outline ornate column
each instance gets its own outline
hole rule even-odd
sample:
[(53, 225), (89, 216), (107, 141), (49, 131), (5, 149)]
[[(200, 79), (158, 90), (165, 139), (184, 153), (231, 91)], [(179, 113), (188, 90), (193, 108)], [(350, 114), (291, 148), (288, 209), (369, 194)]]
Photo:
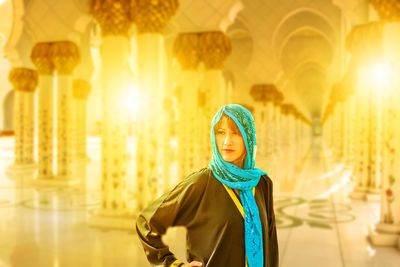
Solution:
[(380, 108), (380, 102), (381, 88), (376, 88), (373, 86), (369, 86), (369, 115), (368, 113), (369, 120), (369, 142), (370, 146), (369, 155), (369, 176), (367, 193), (366, 197), (368, 201), (374, 201), (379, 202), (380, 198), (380, 190), (381, 181), (380, 162), (381, 161), (380, 154), (380, 135), (378, 134), (380, 131), (380, 119), (381, 115)]
[(132, 22), (131, 17), (136, 3), (122, 0), (109, 1), (107, 0), (94, 0), (89, 3), (90, 11), (100, 26), (102, 37), (101, 53), (102, 63), (102, 163), (102, 180), (101, 191), (102, 195), (101, 208), (89, 216), (88, 223), (91, 226), (126, 229), (134, 229), (133, 219), (127, 208), (126, 199), (127, 137), (127, 104), (125, 100), (127, 93), (127, 83), (129, 72), (129, 66), (128, 61), (130, 49), (129, 37), (129, 33)]
[(400, 146), (399, 132), (400, 114), (398, 108), (400, 101), (400, 95), (398, 91), (400, 83), (399, 73), (400, 71), (400, 54), (398, 48), (398, 44), (400, 40), (400, 7), (398, 1), (392, 0), (381, 1), (373, 0), (368, 1), (374, 6), (381, 20), (386, 22), (383, 27), (383, 35), (382, 48), (383, 60), (391, 69), (390, 77), (387, 77), (387, 82), (382, 81), (381, 88), (384, 93), (382, 97), (383, 107), (382, 105), (383, 121), (382, 125), (383, 153), (383, 161), (381, 165), (384, 168), (381, 174), (382, 181), (381, 190), (381, 211), (380, 222), (369, 229), (369, 236), (374, 245), (379, 245), (396, 246), (400, 249), (400, 180), (398, 174), (400, 170), (399, 150)]
[(275, 141), (274, 139), (276, 128), (274, 117), (275, 117), (275, 113), (274, 100), (277, 94), (277, 89), (275, 85), (271, 84), (267, 84), (267, 92), (265, 101), (266, 111), (266, 117), (265, 124), (263, 130), (264, 130), (263, 135), (265, 139), (265, 149), (268, 160), (270, 166), (266, 166), (270, 169), (276, 166), (275, 162), (276, 160), (274, 153), (274, 145)]
[(289, 108), (288, 119), (289, 139), (289, 155), (292, 168), (290, 170), (290, 178), (292, 179), (294, 173), (296, 168), (297, 168), (297, 160), (298, 158), (296, 146), (297, 141), (296, 138), (296, 117), (295, 119), (296, 113), (296, 109), (294, 105), (290, 103)]
[[(199, 37), (198, 44), (200, 60), (203, 64), (205, 68), (204, 72), (202, 74), (202, 79), (200, 83), (200, 94), (203, 93), (206, 101), (204, 106), (206, 126), (205, 126), (208, 130), (211, 121), (216, 112), (220, 109), (222, 105), (227, 104), (228, 93), (225, 84), (222, 72), (225, 62), (231, 52), (231, 42), (228, 36), (224, 33), (220, 31), (210, 31), (208, 32), (202, 32), (198, 33)], [(207, 133), (205, 157), (210, 160), (212, 153), (211, 140), (207, 129)]]
[[(335, 103), (334, 106), (332, 120), (333, 118), (333, 127), (332, 131), (333, 143), (333, 148), (335, 160), (336, 160), (340, 161), (342, 157), (342, 149), (341, 151), (342, 145), (341, 147), (343, 137), (342, 128), (343, 128), (342, 121), (342, 111), (341, 104), (338, 100), (336, 96), (336, 94), (333, 95), (335, 96), (331, 97), (331, 102)], [(335, 94), (335, 89), (331, 92)]]
[(285, 161), (289, 167), (285, 169), (284, 175), (286, 178), (286, 186), (293, 189), (294, 183), (293, 184), (294, 162), (295, 156), (293, 155), (294, 127), (294, 122), (292, 114), (294, 110), (294, 106), (291, 104), (282, 104), (281, 107), (281, 111), (283, 115), (283, 120), (282, 125), (284, 125), (282, 138), (283, 138)]
[(253, 115), (254, 119), (257, 138), (257, 147), (256, 156), (261, 155), (263, 150), (263, 146), (262, 133), (261, 135), (264, 117), (263, 106), (261, 101), (262, 97), (261, 86), (262, 85), (256, 84), (250, 88), (250, 96), (252, 97), (254, 104), (254, 110)]
[(213, 116), (223, 104), (227, 104), (227, 94), (222, 73), (224, 63), (231, 52), (231, 43), (229, 37), (220, 31), (205, 32), (199, 33), (199, 39), (200, 59), (205, 66), (205, 70), (202, 83), (202, 88), (207, 88), (206, 95), (207, 103), (210, 114)]
[[(143, 99), (142, 104), (139, 109), (141, 114), (138, 116), (137, 139), (137, 180), (139, 187), (146, 186), (148, 190), (148, 194), (140, 193), (140, 201), (144, 201), (138, 208), (157, 198), (168, 187), (170, 158), (163, 157), (165, 154), (164, 150), (169, 148), (169, 134), (163, 129), (169, 121), (168, 115), (163, 108), (163, 101), (167, 97), (165, 89), (166, 84), (165, 73), (165, 61), (164, 30), (170, 20), (175, 13), (178, 7), (178, 0), (158, 1), (145, 0), (136, 2), (135, 9), (135, 22), (137, 27), (138, 33), (136, 40), (137, 44), (138, 66), (138, 80), (139, 94)], [(144, 199), (146, 195), (148, 199)]]
[(80, 79), (75, 79), (73, 82), (73, 107), (72, 109), (74, 118), (73, 119), (73, 128), (72, 133), (74, 134), (73, 138), (73, 161), (82, 162), (86, 162), (91, 161), (87, 154), (86, 142), (87, 138), (87, 100), (89, 95), (91, 91), (91, 85), (88, 81)]
[[(356, 127), (362, 131), (356, 134), (359, 140), (358, 155), (356, 169), (357, 185), (351, 197), (363, 198), (368, 188), (375, 183), (376, 178), (371, 172), (374, 167), (377, 157), (376, 151), (376, 135), (371, 127), (374, 120), (371, 121), (369, 111), (371, 107), (369, 92), (371, 86), (369, 65), (380, 59), (382, 48), (382, 23), (378, 22), (373, 22), (354, 27), (348, 36), (346, 41), (347, 49), (353, 54), (351, 65), (352, 70), (358, 68), (357, 81), (357, 111), (359, 127)], [(373, 140), (370, 138), (372, 133)], [(370, 154), (372, 150), (373, 155)]]
[(38, 89), (38, 158), (38, 173), (37, 182), (44, 181), (48, 181), (54, 178), (53, 167), (53, 115), (54, 111), (53, 96), (53, 83), (54, 65), (50, 56), (50, 51), (51, 43), (39, 43), (34, 46), (31, 55), (31, 59), (39, 74)]
[(335, 106), (336, 108), (336, 102), (331, 102), (331, 114), (330, 118), (331, 122), (330, 133), (330, 142), (331, 146), (330, 146), (332, 153), (333, 157), (335, 154), (336, 149), (335, 147), (337, 138), (335, 138), (336, 136), (336, 115), (336, 111)]
[(281, 149), (280, 138), (282, 132), (281, 129), (281, 110), (280, 106), (284, 99), (283, 95), (278, 89), (274, 98), (274, 106), (275, 110), (274, 114), (275, 128), (274, 135), (273, 140), (274, 138), (273, 148), (274, 154), (276, 158), (279, 158), (281, 153)]
[[(255, 102), (255, 123), (257, 135), (257, 153), (261, 156), (267, 156), (267, 145), (266, 126), (269, 121), (271, 113), (271, 109), (273, 106), (272, 102), (273, 98), (271, 93), (272, 87), (266, 84), (254, 84), (250, 90), (250, 94)], [(267, 103), (270, 104), (267, 109)]]
[(355, 163), (355, 157), (354, 153), (355, 145), (354, 145), (356, 137), (355, 134), (355, 127), (356, 123), (355, 110), (355, 99), (354, 95), (350, 95), (348, 100), (347, 103), (347, 114), (349, 114), (347, 121), (347, 129), (348, 133), (347, 146), (347, 163), (346, 161), (347, 166), (352, 167)]
[(72, 42), (66, 41), (52, 43), (50, 51), (57, 75), (57, 179), (57, 184), (70, 184), (79, 183), (78, 179), (72, 177), (72, 167), (71, 163), (72, 159), (72, 122), (72, 85), (73, 71), (78, 64), (80, 59), (79, 48)]
[(184, 34), (179, 34), (175, 40), (173, 49), (174, 55), (180, 64), (181, 68), (181, 72), (178, 78), (178, 87), (176, 88), (175, 95), (178, 101), (178, 173), (179, 179), (182, 179), (188, 175), (196, 169), (195, 162), (196, 156), (195, 156), (193, 144), (195, 144), (196, 126), (199, 127), (195, 123), (201, 115), (197, 108), (197, 103), (193, 104), (193, 99), (198, 99), (198, 90), (200, 83), (200, 76), (198, 71), (198, 67), (200, 62), (200, 57), (199, 34), (195, 33), (182, 33)]
[(207, 166), (210, 161), (212, 153), (211, 147), (210, 130), (210, 115), (207, 103), (206, 94), (204, 89), (200, 88), (198, 95), (196, 100), (198, 109), (200, 114), (198, 128), (195, 132), (196, 135), (195, 138), (196, 141), (195, 150), (200, 152), (196, 154), (196, 162), (198, 162), (199, 166), (203, 166), (203, 167)]
[(26, 68), (13, 68), (9, 74), (9, 79), (15, 91), (14, 98), (14, 121), (15, 125), (14, 158), (14, 164), (8, 168), (11, 170), (22, 170), (31, 169), (36, 166), (34, 159), (34, 95), (38, 82), (38, 74), (36, 71)]
[(368, 121), (368, 104), (367, 106), (368, 99), (364, 91), (366, 86), (363, 82), (363, 77), (365, 77), (366, 68), (361, 68), (358, 72), (358, 78), (356, 96), (357, 101), (356, 106), (356, 110), (355, 115), (357, 119), (357, 124), (355, 128), (356, 137), (355, 141), (356, 145), (356, 164), (354, 172), (355, 179), (356, 185), (350, 197), (354, 199), (364, 199), (366, 195), (367, 186), (368, 178), (368, 167), (369, 149), (367, 141)]

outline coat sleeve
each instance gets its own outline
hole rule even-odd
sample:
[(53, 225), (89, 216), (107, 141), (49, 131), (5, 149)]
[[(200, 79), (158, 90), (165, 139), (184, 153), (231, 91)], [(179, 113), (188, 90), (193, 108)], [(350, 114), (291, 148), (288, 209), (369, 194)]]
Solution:
[(270, 266), (275, 267), (279, 266), (279, 254), (277, 236), (275, 217), (273, 203), (273, 185), (272, 180), (268, 177), (267, 176), (268, 192), (268, 204), (267, 202), (268, 211), (269, 217), (268, 215), (269, 233), (269, 250), (270, 250), (268, 254), (270, 257)]
[(168, 227), (177, 226), (189, 226), (196, 214), (196, 208), (201, 200), (205, 186), (205, 179), (200, 171), (191, 175), (183, 180), (173, 189), (170, 192), (163, 195), (148, 206), (138, 217), (136, 223), (136, 230), (139, 238), (143, 246), (147, 259), (152, 265), (163, 266), (180, 266), (183, 262), (177, 260), (174, 254), (169, 249), (169, 247), (162, 242), (161, 238), (165, 233)]

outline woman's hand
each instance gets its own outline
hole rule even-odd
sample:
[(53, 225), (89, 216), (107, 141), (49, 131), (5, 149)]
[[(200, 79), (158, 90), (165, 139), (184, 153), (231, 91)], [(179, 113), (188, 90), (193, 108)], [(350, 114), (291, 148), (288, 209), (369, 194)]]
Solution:
[(191, 267), (202, 266), (204, 265), (200, 262), (196, 261), (193, 261), (187, 264), (182, 265), (181, 267)]

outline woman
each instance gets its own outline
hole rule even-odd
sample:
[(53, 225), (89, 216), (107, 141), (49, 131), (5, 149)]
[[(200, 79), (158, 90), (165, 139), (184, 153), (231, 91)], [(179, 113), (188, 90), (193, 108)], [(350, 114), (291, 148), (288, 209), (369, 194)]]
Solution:
[[(211, 135), (213, 155), (208, 167), (190, 175), (182, 181), (171, 191), (165, 194), (155, 201), (140, 214), (137, 220), (137, 232), (145, 251), (149, 262), (155, 265), (172, 266), (207, 266), (211, 267), (242, 266), (258, 267), (267, 266), (278, 266), (278, 248), (272, 194), (272, 182), (268, 176), (258, 168), (254, 168), (256, 142), (254, 122), (250, 112), (241, 105), (224, 105), (213, 118), (211, 126)], [(185, 264), (174, 256), (165, 244), (161, 241), (161, 237), (170, 226), (185, 226), (187, 230), (187, 259), (190, 264)]]

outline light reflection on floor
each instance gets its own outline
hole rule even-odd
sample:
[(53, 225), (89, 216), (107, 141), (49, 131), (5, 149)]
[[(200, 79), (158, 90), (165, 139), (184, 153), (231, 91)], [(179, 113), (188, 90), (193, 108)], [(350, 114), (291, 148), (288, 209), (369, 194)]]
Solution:
[[(100, 141), (97, 137), (88, 139), (88, 151), (91, 161), (86, 167), (75, 168), (74, 175), (82, 181), (78, 186), (66, 188), (34, 188), (31, 183), (32, 173), (16, 176), (7, 172), (7, 166), (12, 163), (13, 151), (13, 139), (0, 137), (0, 266), (150, 266), (145, 260), (144, 253), (134, 232), (113, 230), (102, 230), (90, 228), (86, 225), (87, 214), (98, 207), (100, 200)], [(280, 152), (281, 158), (270, 159), (257, 157), (257, 166), (268, 172), (274, 181), (275, 209), (277, 220), (281, 266), (397, 266), (400, 261), (400, 251), (394, 248), (372, 246), (367, 239), (368, 226), (379, 219), (379, 204), (360, 201), (352, 201), (347, 197), (352, 185), (350, 177), (351, 169), (344, 165), (334, 161), (329, 150), (323, 148), (320, 140), (317, 139), (296, 156), (282, 148)], [(181, 260), (184, 256), (184, 229), (170, 229), (164, 239)], [(128, 171), (128, 204), (133, 208), (135, 182), (134, 178), (135, 164), (132, 156)], [(131, 154), (134, 149), (133, 139), (129, 141), (129, 150)], [(172, 173), (177, 173), (175, 163)]]

